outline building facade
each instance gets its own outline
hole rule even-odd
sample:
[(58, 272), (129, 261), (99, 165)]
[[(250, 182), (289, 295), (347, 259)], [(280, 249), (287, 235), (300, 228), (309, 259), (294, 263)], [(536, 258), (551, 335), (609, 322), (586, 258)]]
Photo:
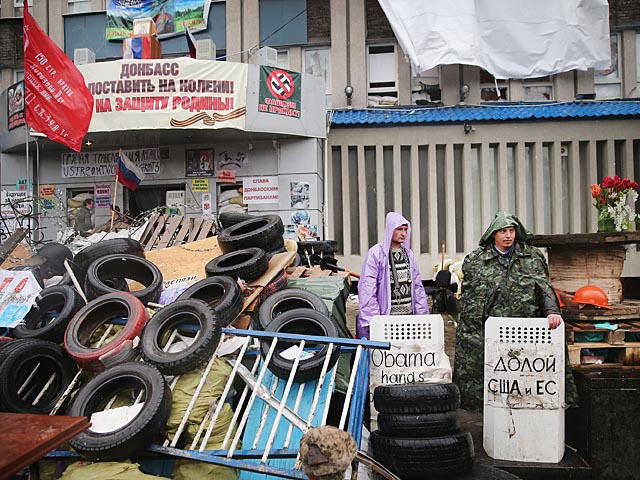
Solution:
[[(377, 0), (239, 0), (211, 3), (208, 31), (195, 34), (197, 39), (213, 39), (218, 60), (260, 63), (260, 47), (274, 47), (278, 66), (324, 78), (324, 102), (329, 121), (327, 147), (314, 155), (318, 178), (328, 177), (316, 213), (320, 233), (338, 239), (345, 266), (358, 270), (364, 253), (380, 236), (385, 212), (391, 209), (402, 210), (417, 228), (413, 242), (426, 278), (439, 257), (443, 240), (448, 257), (459, 257), (473, 248), (496, 208), (514, 210), (535, 233), (591, 232), (596, 229), (595, 210), (591, 205), (588, 186), (604, 176), (618, 174), (640, 179), (638, 116), (631, 107), (615, 114), (603, 107), (617, 102), (628, 107), (640, 97), (640, 4), (631, 0), (609, 1), (612, 65), (605, 71), (574, 71), (537, 79), (497, 80), (476, 66), (443, 65), (418, 77), (414, 76)], [(105, 0), (61, 1), (33, 0), (32, 15), (72, 59), (76, 48), (91, 48), (98, 62), (119, 59), (120, 47), (94, 34), (106, 24)], [(0, 6), (0, 50), (2, 90), (21, 77), (21, 0), (2, 0)], [(545, 105), (575, 104), (591, 101), (592, 109), (585, 119), (580, 110), (537, 117)], [(163, 58), (185, 55), (188, 47), (182, 37), (163, 40)], [(474, 116), (469, 106), (528, 109), (529, 113), (514, 117), (494, 109), (490, 115)], [(624, 276), (640, 276), (640, 261), (634, 247), (630, 247)], [(386, 119), (360, 121), (357, 116), (382, 109), (392, 112)], [(403, 117), (419, 111), (422, 120), (414, 122)], [(181, 180), (175, 175), (169, 183)]]

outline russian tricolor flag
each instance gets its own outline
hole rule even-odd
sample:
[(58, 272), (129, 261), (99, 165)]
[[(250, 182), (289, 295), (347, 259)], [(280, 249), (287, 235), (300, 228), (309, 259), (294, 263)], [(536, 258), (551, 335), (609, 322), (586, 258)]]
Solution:
[(136, 165), (120, 150), (118, 157), (118, 160), (116, 174), (117, 181), (132, 191), (135, 191), (145, 176), (141, 169)]
[(125, 44), (123, 56), (124, 59), (147, 59), (151, 58), (151, 39), (150, 35), (145, 37), (135, 37), (124, 39)]
[(193, 35), (189, 30), (187, 26), (185, 24), (185, 31), (187, 43), (189, 51), (189, 55), (190, 57), (195, 59), (197, 55), (195, 54), (197, 53), (196, 48), (196, 41)]

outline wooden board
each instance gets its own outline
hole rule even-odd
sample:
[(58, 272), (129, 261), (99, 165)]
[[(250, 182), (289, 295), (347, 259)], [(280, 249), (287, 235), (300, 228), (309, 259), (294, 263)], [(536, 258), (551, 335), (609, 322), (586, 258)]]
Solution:
[(194, 276), (196, 281), (206, 277), (204, 267), (210, 260), (222, 254), (217, 241), (217, 237), (210, 237), (205, 239), (181, 245), (173, 246), (158, 250), (153, 250), (145, 252), (145, 256), (160, 269), (163, 275), (163, 280), (165, 281)]
[(579, 248), (588, 248), (594, 245), (609, 244), (625, 244), (640, 243), (640, 231), (631, 230), (622, 232), (592, 233), (535, 235), (531, 241), (532, 245), (540, 247), (566, 246), (572, 249)]
[(623, 302), (610, 305), (614, 308), (612, 310), (595, 308), (585, 308), (581, 309), (573, 307), (567, 307), (562, 309), (562, 315), (565, 320), (576, 321), (591, 321), (596, 322), (640, 319), (640, 300), (624, 300)]
[(3, 431), (3, 446), (0, 450), (0, 478), (9, 478), (25, 467), (35, 462), (66, 441), (72, 438), (90, 426), (87, 417), (58, 416), (8, 413), (0, 413), (0, 421)]

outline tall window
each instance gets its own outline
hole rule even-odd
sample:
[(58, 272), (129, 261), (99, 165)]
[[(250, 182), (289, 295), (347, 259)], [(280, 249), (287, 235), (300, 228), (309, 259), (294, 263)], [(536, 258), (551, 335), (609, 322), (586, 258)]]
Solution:
[(395, 45), (372, 45), (368, 46), (368, 102), (370, 106), (381, 105), (397, 105), (398, 101), (397, 74), (397, 69)]
[(325, 91), (326, 107), (331, 109), (331, 66), (330, 47), (321, 47), (319, 48), (315, 48), (305, 49), (303, 52), (303, 72), (322, 77), (325, 82)]
[(621, 98), (621, 81), (619, 69), (620, 61), (619, 35), (614, 33), (610, 35), (611, 49), (611, 64), (608, 69), (596, 71), (594, 77), (596, 99), (608, 99)]

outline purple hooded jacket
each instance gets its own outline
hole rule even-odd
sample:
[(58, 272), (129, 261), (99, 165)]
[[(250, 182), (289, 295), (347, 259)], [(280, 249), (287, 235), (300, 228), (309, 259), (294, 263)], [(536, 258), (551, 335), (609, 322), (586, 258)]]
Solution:
[(426, 294), (421, 279), (420, 274), (415, 256), (409, 246), (411, 230), (410, 222), (397, 212), (389, 212), (386, 217), (385, 230), (383, 242), (375, 245), (369, 250), (364, 260), (363, 267), (358, 285), (359, 312), (357, 322), (357, 332), (358, 338), (364, 337), (369, 338), (369, 331), (371, 319), (376, 315), (388, 315), (391, 307), (391, 289), (389, 257), (392, 236), (395, 229), (403, 224), (408, 226), (406, 238), (402, 245), (408, 256), (411, 270), (413, 313), (419, 315), (429, 313)]

